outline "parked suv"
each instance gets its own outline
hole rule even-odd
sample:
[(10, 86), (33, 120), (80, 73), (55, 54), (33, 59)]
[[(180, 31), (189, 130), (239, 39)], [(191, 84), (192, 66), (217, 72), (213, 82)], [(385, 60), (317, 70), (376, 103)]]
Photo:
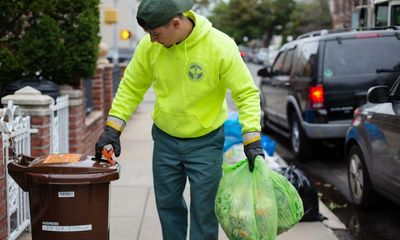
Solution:
[(290, 138), (293, 151), (297, 160), (302, 160), (311, 156), (314, 140), (323, 139), (344, 139), (347, 130), (351, 123), (354, 109), (366, 102), (366, 93), (369, 88), (376, 85), (382, 85), (391, 86), (396, 79), (400, 65), (400, 30), (391, 28), (378, 30), (332, 32), (324, 30), (299, 36), (296, 40), (283, 45), (272, 66), (259, 70), (258, 75), (262, 77), (260, 83), (260, 89), (262, 109), (262, 129), (270, 128), (281, 133)]

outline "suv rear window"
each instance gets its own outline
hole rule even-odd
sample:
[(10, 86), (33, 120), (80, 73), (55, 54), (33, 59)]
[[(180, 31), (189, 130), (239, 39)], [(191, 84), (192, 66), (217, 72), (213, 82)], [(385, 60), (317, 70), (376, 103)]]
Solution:
[(324, 78), (355, 75), (376, 73), (376, 69), (390, 69), (400, 67), (400, 41), (394, 36), (388, 36), (384, 37), (375, 37), (346, 39), (334, 39), (326, 42), (323, 69)]
[(396, 6), (392, 6), (391, 19), (391, 25), (399, 26), (400, 24), (400, 5), (394, 5)]

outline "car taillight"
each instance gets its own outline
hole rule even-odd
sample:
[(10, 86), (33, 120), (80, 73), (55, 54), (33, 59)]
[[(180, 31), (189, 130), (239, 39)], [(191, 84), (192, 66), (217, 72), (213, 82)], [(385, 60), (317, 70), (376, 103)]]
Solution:
[(318, 85), (314, 86), (311, 86), (309, 89), (309, 99), (312, 107), (315, 108), (322, 108), (324, 104), (324, 90), (322, 85)]
[(359, 108), (357, 108), (354, 110), (353, 117), (352, 126), (356, 126), (360, 124), (361, 120), (361, 115), (360, 117), (361, 111)]

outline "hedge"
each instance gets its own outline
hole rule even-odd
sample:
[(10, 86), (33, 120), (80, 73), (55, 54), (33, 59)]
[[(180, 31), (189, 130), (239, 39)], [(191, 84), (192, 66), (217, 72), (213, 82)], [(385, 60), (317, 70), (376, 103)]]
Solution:
[(39, 77), (61, 84), (77, 85), (80, 79), (90, 77), (95, 71), (99, 41), (99, 0), (10, 0), (0, 2), (0, 90), (4, 91), (5, 86), (10, 82), (23, 78)]

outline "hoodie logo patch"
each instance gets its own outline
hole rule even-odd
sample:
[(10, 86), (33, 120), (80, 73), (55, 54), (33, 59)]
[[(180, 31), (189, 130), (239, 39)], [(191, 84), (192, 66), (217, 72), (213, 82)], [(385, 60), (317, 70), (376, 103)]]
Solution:
[(188, 68), (187, 71), (188, 76), (190, 80), (197, 82), (202, 80), (204, 76), (204, 68), (201, 64), (197, 63), (191, 63)]

